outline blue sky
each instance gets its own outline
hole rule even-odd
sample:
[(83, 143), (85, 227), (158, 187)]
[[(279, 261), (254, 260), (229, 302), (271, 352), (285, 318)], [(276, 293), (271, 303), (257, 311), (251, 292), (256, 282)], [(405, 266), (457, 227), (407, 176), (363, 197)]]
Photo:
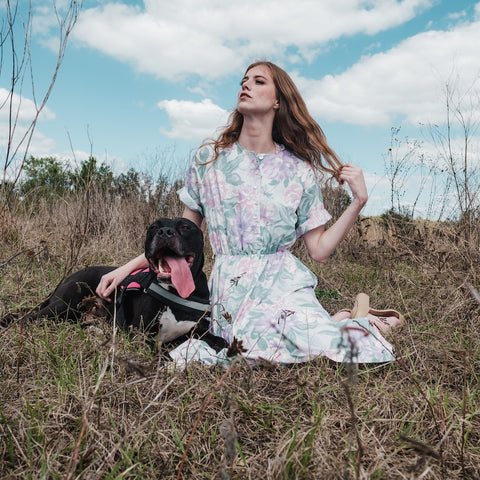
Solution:
[[(396, 183), (402, 194), (398, 201), (411, 206), (423, 184), (428, 187), (417, 205), (417, 213), (425, 216), (439, 192), (431, 192), (432, 178), (424, 178), (417, 168), (420, 153), (436, 162), (436, 148), (429, 139), (429, 125), (445, 126), (445, 84), (451, 85), (460, 96), (465, 93), (478, 99), (480, 66), (480, 2), (460, 0), (277, 0), (230, 2), (215, 0), (189, 0), (101, 1), (85, 0), (79, 19), (73, 31), (51, 96), (37, 126), (29, 153), (36, 156), (57, 156), (68, 161), (81, 161), (91, 153), (119, 173), (131, 167), (154, 174), (183, 172), (193, 149), (225, 122), (227, 114), (235, 105), (237, 91), (246, 66), (257, 59), (266, 58), (282, 66), (294, 78), (312, 114), (324, 130), (330, 144), (343, 160), (361, 166), (364, 170), (370, 195), (364, 214), (382, 214), (390, 205), (390, 182), (385, 170), (392, 127), (401, 127), (395, 156), (406, 159), (408, 172)], [(54, 66), (57, 28), (50, 0), (34, 0), (32, 59), (37, 95), (44, 89)], [(9, 88), (7, 71), (0, 71), (0, 94)], [(32, 97), (26, 85), (22, 91), (22, 109), (26, 110)], [(478, 158), (478, 132), (473, 132), (470, 151)], [(0, 133), (0, 151), (5, 150), (5, 136)], [(19, 117), (20, 123), (28, 121), (28, 111)], [(60, 12), (67, 0), (61, 0), (56, 2)], [(5, 124), (5, 111), (0, 111), (0, 124)], [(476, 119), (474, 110), (464, 112)], [(2, 1), (0, 14), (4, 13), (5, 5)]]

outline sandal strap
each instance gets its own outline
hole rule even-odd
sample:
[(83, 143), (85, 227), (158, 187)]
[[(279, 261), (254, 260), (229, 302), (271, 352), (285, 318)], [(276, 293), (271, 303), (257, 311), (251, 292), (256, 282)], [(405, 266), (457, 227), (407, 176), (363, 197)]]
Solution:
[(370, 309), (369, 304), (369, 296), (364, 293), (359, 293), (356, 298), (353, 309), (352, 310), (352, 314), (351, 319), (359, 318), (365, 318), (369, 312)]
[(404, 316), (399, 312), (393, 309), (388, 309), (382, 310), (370, 308), (368, 313), (378, 317), (395, 317), (400, 320), (400, 324), (404, 324), (405, 320)]

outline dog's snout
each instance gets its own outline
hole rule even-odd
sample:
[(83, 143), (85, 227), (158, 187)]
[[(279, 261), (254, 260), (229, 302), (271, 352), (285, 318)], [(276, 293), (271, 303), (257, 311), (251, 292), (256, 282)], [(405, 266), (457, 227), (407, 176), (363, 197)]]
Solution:
[(169, 227), (163, 227), (159, 229), (158, 235), (162, 238), (171, 238), (171, 237), (175, 236), (175, 231), (173, 228)]

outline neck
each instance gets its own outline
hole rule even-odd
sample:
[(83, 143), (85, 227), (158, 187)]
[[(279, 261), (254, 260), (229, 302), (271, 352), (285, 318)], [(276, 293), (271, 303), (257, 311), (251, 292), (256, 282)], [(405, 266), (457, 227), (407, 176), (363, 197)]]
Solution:
[(265, 122), (265, 120), (257, 121), (254, 119), (250, 119), (244, 118), (244, 122), (238, 139), (239, 144), (245, 149), (257, 153), (275, 153), (276, 149), (275, 144), (272, 138), (272, 130), (273, 122)]

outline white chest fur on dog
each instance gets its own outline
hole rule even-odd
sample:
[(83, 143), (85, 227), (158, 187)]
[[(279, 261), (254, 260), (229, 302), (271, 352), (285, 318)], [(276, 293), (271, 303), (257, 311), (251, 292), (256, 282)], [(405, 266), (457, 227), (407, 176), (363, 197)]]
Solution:
[(162, 315), (159, 320), (160, 329), (158, 335), (157, 340), (161, 342), (168, 342), (173, 340), (181, 336), (189, 333), (191, 329), (195, 326), (196, 322), (194, 321), (179, 321), (177, 320), (169, 307), (167, 307), (166, 311)]

